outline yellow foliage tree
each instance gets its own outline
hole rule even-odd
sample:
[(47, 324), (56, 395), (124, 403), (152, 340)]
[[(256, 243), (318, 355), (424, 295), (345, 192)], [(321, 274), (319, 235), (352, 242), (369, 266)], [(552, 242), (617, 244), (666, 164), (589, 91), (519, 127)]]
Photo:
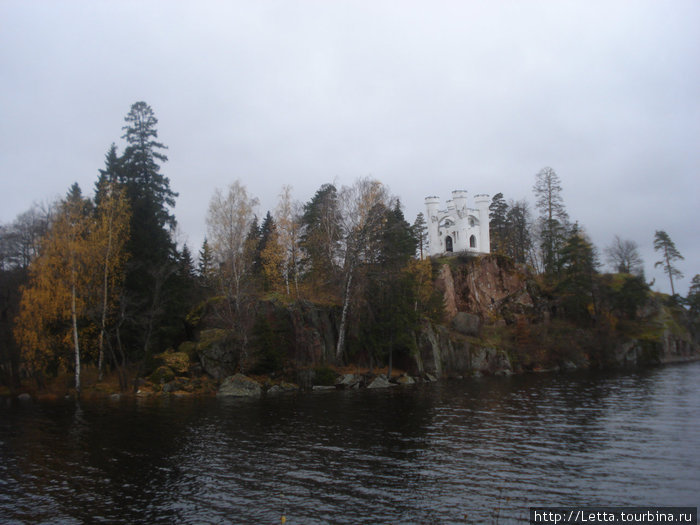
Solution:
[(268, 234), (267, 241), (260, 254), (261, 268), (263, 286), (266, 291), (278, 291), (282, 289), (283, 283), (283, 276), (284, 254), (277, 228), (273, 225)]
[(66, 199), (60, 204), (53, 222), (41, 245), (40, 255), (30, 264), (30, 281), (23, 290), (19, 316), (16, 323), (15, 336), (21, 347), (23, 359), (34, 374), (42, 370), (49, 361), (53, 360), (67, 366), (67, 350), (72, 347), (75, 364), (75, 390), (80, 393), (80, 341), (77, 320), (85, 315), (91, 266), (94, 262), (89, 253), (90, 216), (89, 201), (83, 199), (78, 184), (73, 184)]
[(23, 361), (29, 372), (38, 380), (42, 372), (52, 363), (68, 368), (70, 361), (74, 362), (76, 392), (80, 393), (81, 347), (85, 347), (85, 340), (93, 341), (99, 332), (99, 359), (102, 359), (104, 338), (108, 317), (113, 310), (117, 295), (113, 291), (121, 283), (125, 259), (124, 248), (127, 239), (129, 215), (123, 192), (115, 187), (104, 193), (96, 214), (89, 200), (83, 198), (79, 186), (75, 183), (59, 206), (55, 218), (41, 244), (40, 252), (30, 266), (29, 284), (23, 288), (19, 314), (15, 323), (15, 336), (21, 348)]

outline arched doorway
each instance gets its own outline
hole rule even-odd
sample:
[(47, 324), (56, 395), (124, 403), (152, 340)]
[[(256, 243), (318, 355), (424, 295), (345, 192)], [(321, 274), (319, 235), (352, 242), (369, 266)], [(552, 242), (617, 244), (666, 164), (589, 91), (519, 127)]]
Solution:
[(476, 248), (476, 237), (473, 235), (471, 235), (469, 241), (470, 248)]
[(445, 240), (446, 250), (446, 252), (453, 252), (453, 241), (451, 237), (452, 236), (447, 236)]

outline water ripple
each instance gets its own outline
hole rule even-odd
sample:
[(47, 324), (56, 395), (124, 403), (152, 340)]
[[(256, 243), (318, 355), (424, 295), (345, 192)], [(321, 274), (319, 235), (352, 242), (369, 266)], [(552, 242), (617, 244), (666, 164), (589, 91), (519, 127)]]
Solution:
[(490, 523), (526, 523), (529, 505), (632, 505), (636, 504), (697, 505), (700, 486), (700, 363), (625, 374), (595, 374), (547, 375), (448, 382), (380, 392), (362, 391), (280, 397), (238, 403), (213, 400), (158, 400), (133, 402), (39, 405), (4, 404), (0, 409), (0, 513), (3, 523), (82, 522), (134, 523), (277, 523), (284, 513), (290, 523)]

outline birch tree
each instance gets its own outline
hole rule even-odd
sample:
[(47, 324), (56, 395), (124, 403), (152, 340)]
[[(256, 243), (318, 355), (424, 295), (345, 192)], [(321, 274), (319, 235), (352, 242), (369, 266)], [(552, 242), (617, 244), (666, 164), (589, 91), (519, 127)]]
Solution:
[(342, 205), (342, 226), (344, 255), (343, 274), (344, 280), (341, 320), (336, 351), (336, 358), (339, 362), (343, 356), (348, 313), (353, 286), (353, 280), (358, 265), (363, 259), (375, 255), (371, 249), (367, 249), (372, 238), (378, 239), (377, 233), (380, 228), (385, 217), (384, 211), (391, 207), (391, 199), (387, 190), (380, 182), (369, 178), (358, 179), (351, 187), (343, 187), (340, 198)]
[(100, 324), (100, 332), (98, 344), (98, 379), (102, 381), (104, 372), (104, 350), (109, 315), (114, 311), (120, 294), (119, 289), (123, 283), (125, 266), (128, 257), (125, 247), (129, 238), (129, 227), (130, 215), (125, 190), (116, 184), (116, 180), (102, 180), (98, 187), (96, 200), (99, 204), (97, 208), (95, 229), (93, 235), (94, 249), (101, 263), (102, 274)]
[(20, 311), (16, 324), (15, 335), (21, 346), (23, 359), (34, 374), (39, 374), (50, 360), (56, 360), (64, 365), (68, 365), (64, 351), (70, 348), (73, 355), (73, 361), (76, 391), (79, 396), (81, 389), (81, 342), (78, 320), (85, 317), (93, 283), (95, 260), (90, 239), (91, 229), (89, 202), (83, 199), (79, 186), (74, 184), (56, 212), (54, 221), (42, 242), (40, 254), (30, 266), (30, 282), (23, 290)]
[(246, 188), (238, 180), (229, 185), (225, 193), (217, 188), (210, 202), (207, 217), (207, 236), (214, 262), (218, 267), (218, 283), (219, 291), (226, 300), (225, 305), (227, 309), (227, 321), (230, 327), (238, 330), (242, 338), (242, 349), (244, 357), (247, 340), (243, 306), (246, 293), (244, 278), (250, 267), (252, 258), (246, 240), (251, 227), (255, 219), (255, 210), (259, 200), (248, 195)]
[(290, 282), (293, 281), (295, 293), (298, 297), (299, 291), (298, 287), (299, 267), (301, 258), (300, 243), (301, 234), (300, 207), (298, 203), (293, 201), (291, 193), (292, 187), (286, 184), (282, 189), (275, 212), (278, 234), (278, 238), (282, 251), (282, 273), (287, 295), (290, 295)]

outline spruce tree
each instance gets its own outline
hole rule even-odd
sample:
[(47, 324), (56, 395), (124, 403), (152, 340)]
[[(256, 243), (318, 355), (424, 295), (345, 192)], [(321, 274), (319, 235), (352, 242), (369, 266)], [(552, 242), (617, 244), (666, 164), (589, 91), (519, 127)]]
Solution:
[(335, 279), (338, 273), (337, 259), (341, 238), (341, 216), (337, 190), (333, 184), (324, 184), (309, 202), (304, 205), (301, 221), (302, 233), (300, 240), (300, 245), (303, 251), (302, 265), (305, 271), (305, 277), (319, 284), (324, 284)]
[(157, 120), (150, 106), (144, 102), (135, 102), (125, 118), (124, 135), (127, 145), (118, 165), (118, 181), (125, 187), (131, 213), (130, 239), (127, 248), (131, 255), (125, 285), (131, 308), (130, 315), (134, 320), (133, 326), (138, 328), (125, 336), (131, 348), (142, 347), (145, 355), (150, 355), (151, 346), (169, 344), (161, 337), (174, 332), (174, 327), (179, 324), (182, 313), (169, 308), (169, 297), (174, 291), (168, 281), (178, 271), (178, 256), (171, 234), (176, 222), (171, 210), (178, 194), (170, 190), (170, 180), (160, 172), (160, 164), (168, 160), (163, 152), (167, 147), (158, 141)]
[(493, 196), (491, 204), (489, 206), (489, 220), (490, 236), (491, 252), (496, 253), (506, 253), (506, 241), (508, 234), (508, 222), (507, 217), (509, 209), (502, 193), (500, 192)]
[(424, 252), (427, 248), (428, 242), (428, 232), (426, 220), (422, 212), (419, 212), (412, 227), (412, 232), (417, 244), (420, 261), (424, 259)]

